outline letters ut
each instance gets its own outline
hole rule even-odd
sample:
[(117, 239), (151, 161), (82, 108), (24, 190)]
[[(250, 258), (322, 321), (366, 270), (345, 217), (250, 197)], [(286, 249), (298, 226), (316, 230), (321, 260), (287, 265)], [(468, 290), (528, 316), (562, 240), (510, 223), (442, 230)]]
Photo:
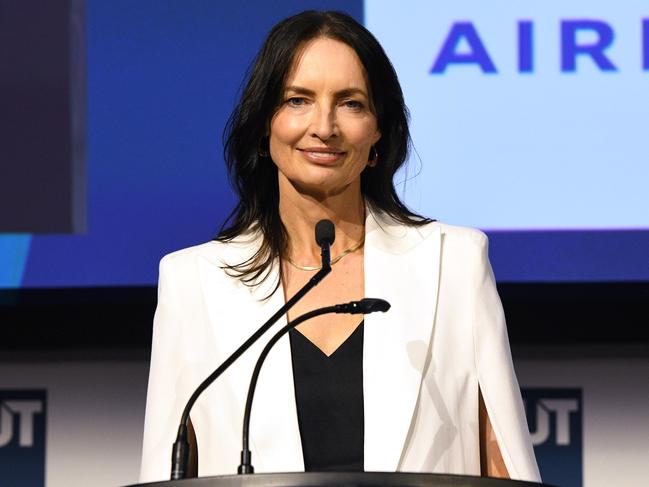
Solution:
[(557, 445), (569, 445), (571, 441), (570, 436), (570, 414), (578, 411), (578, 404), (577, 400), (571, 399), (543, 399), (537, 402), (536, 409), (536, 432), (529, 431), (533, 445), (539, 445), (545, 443), (550, 436), (550, 416), (553, 412), (556, 419), (555, 423), (556, 427), (555, 441)]
[(10, 443), (14, 435), (13, 429), (14, 423), (14, 415), (19, 416), (19, 447), (31, 447), (34, 443), (34, 415), (42, 412), (42, 403), (39, 401), (13, 400), (0, 403), (0, 447), (4, 447)]
[[(561, 71), (568, 73), (577, 71), (577, 56), (589, 57), (601, 71), (617, 71), (617, 67), (606, 54), (606, 50), (612, 45), (615, 35), (613, 28), (606, 22), (599, 20), (574, 19), (561, 21), (560, 28), (561, 41), (560, 66)], [(496, 67), (477, 31), (472, 22), (456, 22), (452, 25), (430, 70), (430, 74), (443, 74), (451, 64), (470, 64), (478, 66), (483, 73), (497, 74)], [(530, 73), (534, 71), (534, 23), (528, 20), (522, 20), (517, 22), (518, 44), (518, 73)], [(641, 64), (643, 70), (649, 71), (649, 19), (642, 19)], [(579, 42), (578, 36), (579, 32), (590, 32), (596, 39), (592, 42)], [(469, 48), (464, 52), (458, 52), (458, 46), (463, 40)]]

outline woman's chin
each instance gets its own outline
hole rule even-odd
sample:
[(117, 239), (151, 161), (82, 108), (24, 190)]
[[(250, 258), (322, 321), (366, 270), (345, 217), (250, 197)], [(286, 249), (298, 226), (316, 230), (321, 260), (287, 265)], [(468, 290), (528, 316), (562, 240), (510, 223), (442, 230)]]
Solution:
[(335, 196), (339, 196), (349, 191), (351, 185), (347, 182), (343, 182), (330, 179), (332, 178), (309, 178), (309, 179), (291, 182), (293, 186), (301, 195), (319, 199), (323, 199)]

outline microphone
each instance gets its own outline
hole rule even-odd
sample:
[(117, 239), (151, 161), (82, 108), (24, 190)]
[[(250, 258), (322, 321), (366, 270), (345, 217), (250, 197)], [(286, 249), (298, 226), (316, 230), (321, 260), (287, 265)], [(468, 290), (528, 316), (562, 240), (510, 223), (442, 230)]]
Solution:
[(335, 228), (333, 223), (330, 220), (324, 219), (319, 221), (316, 225), (315, 229), (316, 241), (319, 246), (321, 246), (327, 243), (331, 246), (335, 240)]
[(382, 299), (372, 298), (364, 298), (362, 300), (320, 308), (303, 314), (287, 324), (278, 331), (269, 341), (262, 351), (254, 368), (249, 387), (243, 420), (242, 439), (241, 464), (238, 468), (238, 474), (254, 474), (254, 468), (251, 463), (251, 453), (249, 449), (249, 429), (252, 404), (259, 374), (262, 366), (268, 354), (272, 348), (285, 333), (307, 320), (324, 314), (335, 313), (360, 314), (368, 314), (374, 312), (385, 312), (390, 309), (390, 304), (386, 301)]
[(353, 301), (348, 303), (336, 305), (334, 307), (336, 313), (361, 314), (367, 314), (375, 312), (385, 312), (389, 310), (391, 305), (386, 300), (375, 298), (365, 298), (360, 301)]
[(193, 406), (200, 395), (251, 346), (306, 294), (331, 272), (330, 247), (335, 239), (335, 226), (330, 220), (321, 220), (316, 224), (315, 233), (316, 241), (321, 250), (322, 267), (312, 278), (250, 337), (236, 350), (213, 372), (198, 386), (187, 402), (182, 413), (176, 439), (172, 448), (172, 455), (171, 480), (177, 480), (186, 478), (189, 455), (188, 428), (189, 415)]
[(317, 243), (321, 248), (322, 270), (325, 266), (329, 269), (331, 268), (330, 261), (331, 261), (330, 254), (330, 248), (335, 240), (335, 228), (333, 223), (329, 220), (323, 219), (316, 224), (315, 231), (315, 238)]

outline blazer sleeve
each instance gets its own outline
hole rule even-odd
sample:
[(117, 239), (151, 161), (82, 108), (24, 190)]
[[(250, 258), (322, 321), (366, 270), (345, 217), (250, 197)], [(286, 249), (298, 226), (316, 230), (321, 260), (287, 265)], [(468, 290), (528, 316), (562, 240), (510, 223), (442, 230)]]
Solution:
[(502, 305), (496, 287), (493, 272), (488, 259), (488, 244), (486, 236), (483, 236), (474, 313), (474, 323), (475, 357), (479, 383), (490, 420), (495, 433), (502, 456), (511, 478), (515, 479), (540, 482), (541, 480), (530, 437), (518, 382), (514, 370)]
[(181, 356), (183, 345), (182, 323), (183, 316), (180, 310), (179, 294), (173, 287), (178, 284), (171, 276), (170, 260), (168, 255), (160, 263), (158, 290), (158, 301), (154, 319), (151, 359), (147, 394), (140, 482), (148, 482), (170, 479), (171, 459), (171, 450), (183, 405), (183, 397), (187, 395), (185, 382), (182, 377)]

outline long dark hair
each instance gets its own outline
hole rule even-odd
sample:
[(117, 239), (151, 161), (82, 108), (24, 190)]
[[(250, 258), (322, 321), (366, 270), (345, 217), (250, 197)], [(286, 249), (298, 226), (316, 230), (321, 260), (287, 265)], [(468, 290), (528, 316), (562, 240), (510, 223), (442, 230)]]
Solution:
[(306, 11), (288, 18), (274, 26), (256, 58), (239, 102), (229, 119), (224, 132), (224, 155), (231, 183), (239, 198), (238, 202), (221, 229), (216, 240), (226, 243), (248, 232), (261, 232), (262, 244), (245, 262), (225, 264), (226, 271), (248, 285), (256, 285), (266, 278), (277, 258), (285, 255), (288, 247), (288, 236), (278, 211), (279, 195), (277, 169), (268, 154), (268, 129), (272, 117), (280, 105), (285, 81), (296, 55), (307, 41), (320, 37), (330, 38), (345, 43), (355, 50), (366, 72), (370, 94), (381, 137), (374, 147), (380, 159), (376, 167), (366, 168), (361, 175), (361, 191), (370, 208), (390, 215), (394, 220), (409, 225), (421, 225), (431, 221), (411, 212), (398, 197), (393, 180), (394, 175), (407, 159), (410, 143), (408, 124), (409, 116), (395, 70), (380, 44), (370, 32), (348, 15), (338, 12)]

